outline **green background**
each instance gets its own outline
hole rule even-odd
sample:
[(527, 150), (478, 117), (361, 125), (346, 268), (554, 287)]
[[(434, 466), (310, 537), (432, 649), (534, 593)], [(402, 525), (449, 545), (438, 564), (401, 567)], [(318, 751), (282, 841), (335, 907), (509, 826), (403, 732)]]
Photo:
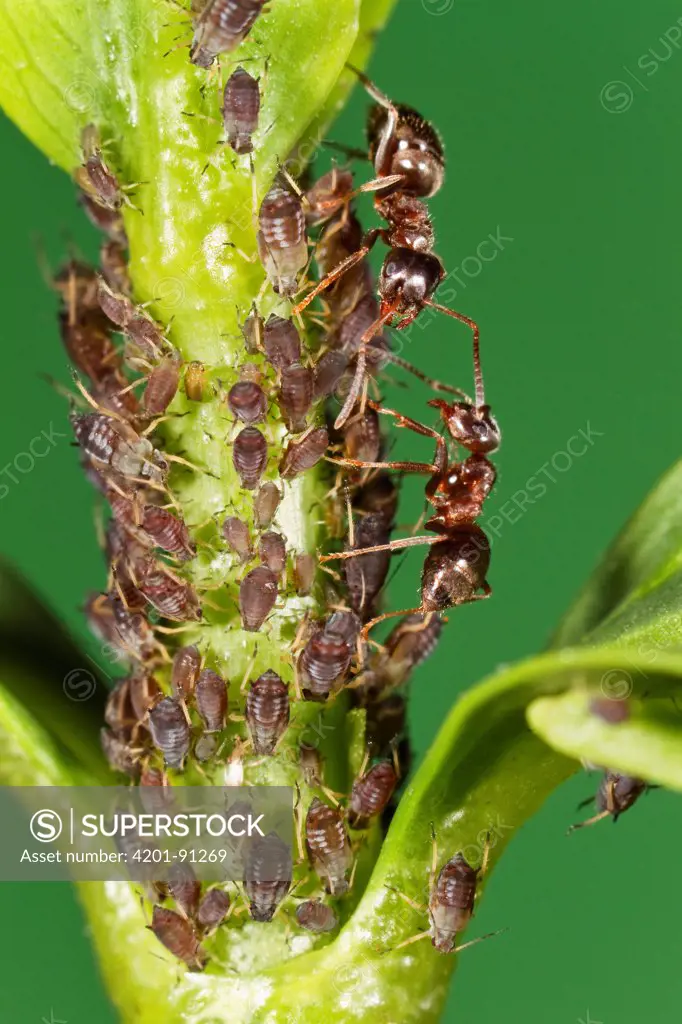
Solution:
[[(415, 679), (411, 712), (416, 752), (423, 752), (458, 693), (499, 664), (539, 650), (610, 539), (679, 451), (679, 296), (682, 273), (680, 98), (682, 87), (682, 12), (678, 4), (579, 0), (571, 6), (501, 0), (401, 0), (376, 54), (371, 73), (387, 93), (418, 108), (440, 127), (449, 159), (446, 186), (432, 204), (439, 252), (450, 271), (455, 307), (481, 320), (488, 392), (504, 431), (498, 484), (487, 519), (493, 526), (492, 601), (454, 612), (439, 651)], [(565, 837), (579, 799), (593, 792), (597, 779), (583, 774), (559, 792), (515, 840), (492, 880), (470, 935), (505, 926), (508, 934), (463, 956), (446, 1019), (468, 1024), (574, 1022), (629, 1024), (680, 1017), (679, 920), (682, 898), (670, 870), (682, 833), (675, 796), (658, 791), (618, 823)], [(84, 634), (78, 605), (105, 580), (93, 522), (91, 493), (80, 474), (66, 423), (67, 404), (39, 376), (69, 377), (54, 322), (54, 299), (40, 274), (40, 251), (54, 264), (70, 244), (92, 253), (94, 239), (75, 206), (73, 188), (4, 121), (0, 125), (0, 193), (4, 199), (0, 247), (4, 373), (0, 470), (51, 424), (64, 435), (30, 473), (19, 475), (0, 502), (0, 545), (77, 632)], [(74, 898), (67, 886), (1, 886), (0, 1021), (34, 1024), (53, 1013), (70, 1024), (113, 1022)], [(426, 371), (470, 387), (469, 339), (465, 328), (439, 317), (403, 336), (405, 354)], [(421, 555), (412, 553), (391, 584), (390, 607), (415, 603)], [(333, 138), (359, 145), (367, 101), (358, 89)], [(410, 382), (390, 389), (387, 398), (406, 412), (423, 417), (426, 391)], [(478, 244), (498, 231), (508, 239), (491, 262), (476, 263)], [(400, 519), (410, 525), (422, 509), (419, 482), (407, 490)], [(580, 458), (560, 454), (588, 423), (596, 437)], [(400, 433), (399, 451), (424, 458), (428, 444)], [(536, 500), (522, 511), (510, 499), (525, 488)]]

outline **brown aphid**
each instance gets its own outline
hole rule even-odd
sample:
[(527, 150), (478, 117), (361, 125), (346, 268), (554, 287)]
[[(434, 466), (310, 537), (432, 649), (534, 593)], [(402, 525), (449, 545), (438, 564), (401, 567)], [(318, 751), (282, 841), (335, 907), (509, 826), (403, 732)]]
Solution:
[(109, 287), (115, 292), (127, 295), (131, 293), (131, 284), (128, 269), (128, 261), (126, 246), (113, 239), (109, 239), (100, 246), (100, 263), (102, 274)]
[(198, 67), (209, 68), (218, 55), (232, 52), (245, 39), (265, 4), (267, 0), (207, 0), (194, 23), (194, 34), (190, 50), (190, 61)]
[(250, 154), (253, 150), (252, 137), (257, 128), (260, 109), (260, 93), (258, 81), (240, 66), (232, 74), (224, 87), (222, 114), (228, 143), (237, 155)]
[(462, 853), (458, 853), (449, 860), (440, 871), (431, 893), (428, 906), (430, 925), (430, 933), (432, 944), (439, 952), (450, 953), (456, 949), (456, 935), (468, 925), (473, 914), (479, 874), (482, 869), (473, 869), (466, 860)]
[(190, 536), (187, 526), (178, 516), (163, 508), (153, 505), (144, 505), (142, 511), (141, 528), (154, 543), (158, 547), (182, 561), (188, 561), (196, 556), (196, 547)]
[(199, 905), (195, 918), (197, 926), (205, 936), (213, 932), (226, 920), (230, 906), (230, 897), (224, 890), (217, 888), (211, 888), (204, 894)]
[[(395, 742), (403, 736), (405, 729), (407, 717), (407, 708), (405, 699), (401, 694), (395, 693), (382, 700), (369, 703), (367, 707), (366, 732), (367, 745), (371, 752), (377, 756), (383, 756), (389, 753), (395, 747)], [(399, 750), (401, 769), (403, 773), (407, 770), (402, 748)]]
[(302, 596), (308, 595), (311, 591), (314, 583), (316, 568), (316, 563), (315, 559), (312, 555), (305, 553), (300, 553), (295, 556), (294, 563), (294, 583), (297, 593)]
[(138, 774), (141, 750), (137, 749), (126, 740), (117, 736), (108, 729), (102, 728), (100, 732), (101, 745), (108, 763), (113, 770), (134, 777)]
[(274, 833), (269, 833), (265, 837), (256, 839), (248, 849), (244, 871), (245, 890), (250, 902), (250, 912), (253, 920), (259, 922), (271, 921), (278, 906), (288, 893), (291, 885), (293, 868), (290, 850), (282, 840)]
[(135, 725), (139, 718), (134, 711), (130, 693), (130, 681), (127, 677), (118, 681), (115, 687), (108, 695), (105, 707), (104, 720), (114, 734), (121, 734)]
[(225, 726), (228, 699), (226, 684), (222, 677), (212, 670), (206, 669), (201, 672), (195, 688), (194, 698), (196, 708), (204, 724), (205, 731), (211, 733), (220, 732)]
[(173, 792), (166, 773), (160, 769), (147, 764), (142, 770), (139, 781), (139, 795), (141, 804), (148, 813), (156, 813), (167, 812), (173, 803)]
[(342, 686), (349, 670), (353, 652), (353, 645), (343, 633), (325, 625), (318, 625), (314, 629), (299, 658), (299, 670), (305, 696), (310, 699), (325, 700)]
[(313, 468), (323, 457), (327, 449), (329, 441), (328, 433), (325, 427), (311, 428), (299, 437), (291, 439), (288, 443), (279, 466), (281, 476), (285, 479), (291, 479), (301, 473)]
[(355, 780), (352, 787), (348, 811), (348, 816), (351, 827), (361, 829), (367, 828), (372, 819), (377, 817), (384, 811), (392, 797), (398, 782), (398, 777), (392, 761), (385, 760), (374, 765), (360, 777)]
[(268, 360), (275, 370), (281, 372), (287, 367), (300, 362), (302, 350), (300, 336), (292, 320), (272, 314), (263, 326), (263, 347)]
[(131, 611), (118, 595), (111, 595), (108, 599), (117, 633), (120, 639), (121, 648), (124, 654), (135, 657), (144, 663), (149, 659), (156, 649), (156, 642), (152, 628), (145, 615), (139, 611)]
[(290, 298), (297, 292), (299, 274), (308, 263), (308, 248), (304, 213), (301, 198), (293, 192), (274, 184), (263, 200), (259, 213), (258, 249), (263, 266), (275, 292)]
[(90, 124), (83, 129), (81, 140), (84, 162), (76, 171), (75, 176), (76, 182), (84, 193), (97, 204), (110, 211), (118, 211), (123, 203), (123, 193), (116, 177), (106, 164), (102, 156), (99, 134), (94, 125)]
[(95, 388), (106, 387), (110, 381), (119, 390), (125, 386), (120, 357), (112, 341), (111, 336), (102, 318), (96, 314), (79, 315), (72, 324), (69, 312), (61, 312), (59, 316), (60, 335), (65, 348), (70, 359), (79, 372), (87, 376)]
[(296, 920), (301, 927), (315, 934), (321, 934), (332, 931), (338, 926), (338, 918), (333, 908), (325, 904), (320, 900), (311, 899), (300, 903), (296, 909)]
[(251, 355), (258, 354), (262, 349), (264, 330), (264, 323), (263, 319), (254, 307), (249, 315), (240, 329), (244, 338), (247, 353)]
[(398, 508), (399, 492), (394, 477), (388, 472), (380, 471), (360, 487), (354, 496), (353, 503), (356, 508), (363, 511), (380, 513), (388, 524), (393, 522)]
[(137, 670), (129, 679), (129, 692), (131, 704), (137, 721), (142, 723), (146, 718), (147, 712), (162, 695), (162, 691), (154, 676), (144, 670)]
[(286, 564), (286, 545), (284, 537), (282, 535), (272, 531), (269, 531), (262, 534), (259, 543), (259, 556), (263, 564), (268, 568), (279, 575), (283, 572)]
[(194, 753), (197, 760), (201, 762), (206, 762), (211, 760), (215, 755), (218, 748), (218, 738), (216, 734), (208, 733), (203, 733), (197, 740), (195, 744)]
[(225, 519), (222, 526), (222, 533), (226, 542), (233, 552), (238, 555), (242, 562), (248, 561), (253, 555), (253, 549), (248, 526), (246, 522), (234, 516), (230, 516)]
[(154, 417), (163, 415), (174, 398), (179, 388), (180, 378), (181, 359), (178, 353), (174, 353), (165, 357), (155, 366), (150, 375), (142, 397), (142, 406), (147, 416)]
[(626, 699), (614, 699), (607, 697), (594, 697), (590, 703), (590, 712), (603, 721), (613, 725), (619, 724), (630, 719), (631, 713), (631, 709), (630, 702)]
[(352, 851), (341, 811), (335, 809), (315, 798), (309, 808), (305, 825), (306, 843), (311, 865), (318, 875), (323, 881), (328, 892), (335, 896), (343, 895), (348, 889), (346, 874), (352, 865)]
[(206, 382), (206, 372), (204, 364), (199, 361), (192, 361), (185, 366), (184, 381), (184, 386), (186, 398), (191, 401), (202, 402), (204, 398), (204, 393)]
[(179, 908), (186, 917), (193, 917), (198, 906), (201, 895), (201, 885), (189, 864), (181, 863), (174, 863), (168, 870), (168, 887), (173, 898)]
[(164, 344), (163, 330), (148, 314), (136, 306), (126, 295), (114, 292), (102, 278), (99, 282), (98, 299), (101, 309), (114, 325), (120, 328), (148, 359), (155, 362)]
[(274, 517), (281, 500), (281, 492), (275, 483), (271, 482), (266, 482), (259, 489), (254, 499), (254, 518), (257, 529), (263, 529), (270, 525)]
[(197, 971), (203, 970), (207, 962), (207, 957), (201, 945), (193, 925), (184, 917), (174, 911), (158, 906), (154, 906), (152, 914), (152, 922), (150, 929), (161, 943), (176, 957), (184, 962), (190, 970)]
[(151, 562), (138, 581), (139, 589), (146, 599), (163, 617), (176, 621), (193, 621), (201, 618), (201, 608), (197, 593), (189, 582), (172, 576), (158, 563)]
[(306, 192), (306, 219), (308, 224), (313, 225), (321, 224), (332, 217), (348, 204), (349, 198), (353, 190), (353, 176), (350, 171), (334, 167), (319, 178), (314, 183)]
[(288, 430), (294, 434), (305, 430), (307, 415), (311, 407), (313, 398), (313, 377), (312, 370), (299, 363), (295, 363), (282, 369), (278, 397), (278, 403)]
[(268, 755), (273, 753), (277, 743), (289, 724), (290, 704), (287, 686), (274, 671), (268, 670), (251, 684), (246, 700), (245, 715), (255, 754)]
[[(383, 550), (348, 559), (345, 566), (345, 576), (352, 608), (364, 616), (371, 613), (375, 601), (384, 585), (390, 565), (391, 551), (384, 548)], [(354, 526), (354, 544), (346, 550), (360, 550), (377, 546), (386, 546), (390, 540), (391, 527), (380, 513), (372, 513), (361, 518)]]
[(94, 227), (103, 232), (113, 241), (122, 247), (127, 247), (128, 242), (123, 219), (118, 209), (108, 209), (102, 206), (86, 193), (82, 193), (79, 197), (79, 202)]
[(312, 399), (315, 401), (333, 394), (341, 380), (349, 365), (349, 360), (346, 354), (340, 351), (330, 350), (320, 357), (314, 366)]
[[(597, 813), (591, 818), (585, 821), (574, 825), (569, 828), (569, 833), (581, 828), (597, 823), (610, 815), (615, 823), (621, 814), (628, 810), (648, 788), (647, 783), (641, 779), (611, 771), (606, 771), (601, 782), (595, 798)], [(589, 800), (584, 803), (592, 802)]]
[(248, 426), (263, 421), (266, 415), (268, 403), (267, 398), (262, 388), (257, 382), (250, 380), (241, 380), (232, 386), (227, 396), (227, 403), (233, 415)]
[(173, 697), (163, 697), (149, 712), (149, 727), (154, 745), (163, 753), (165, 762), (170, 767), (181, 769), (190, 746), (190, 727), (181, 703)]
[(233, 464), (240, 478), (241, 484), (245, 489), (252, 490), (256, 488), (265, 470), (268, 458), (267, 443), (264, 436), (258, 428), (251, 426), (246, 426), (236, 437), (233, 447)]
[(141, 478), (162, 484), (166, 473), (166, 463), (147, 438), (141, 437), (129, 426), (102, 413), (80, 414), (73, 413), (71, 419), (77, 441), (85, 455), (92, 461), (94, 468), (105, 474), (109, 469), (126, 477)]
[(272, 570), (264, 566), (257, 566), (246, 575), (240, 584), (239, 602), (243, 628), (248, 631), (255, 632), (259, 630), (275, 605), (278, 592), (278, 577)]
[(346, 423), (343, 429), (343, 436), (344, 454), (346, 458), (372, 462), (377, 461), (381, 453), (382, 441), (378, 415), (374, 409), (367, 406), (363, 412), (359, 412)]
[(299, 762), (306, 785), (312, 788), (321, 788), (323, 784), (322, 779), (322, 757), (317, 747), (302, 742), (299, 749)]

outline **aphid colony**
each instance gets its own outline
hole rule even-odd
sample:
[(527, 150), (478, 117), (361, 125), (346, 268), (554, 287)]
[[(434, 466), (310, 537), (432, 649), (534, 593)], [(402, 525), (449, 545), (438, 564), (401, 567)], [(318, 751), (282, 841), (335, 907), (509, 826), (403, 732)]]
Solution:
[[(191, 969), (202, 970), (210, 957), (204, 942), (228, 920), (238, 928), (240, 902), (255, 922), (268, 922), (281, 910), (291, 926), (322, 936), (338, 927), (337, 903), (353, 884), (354, 868), (368, 832), (390, 819), (399, 782), (409, 768), (409, 747), (405, 736), (406, 686), (413, 671), (436, 648), (447, 608), (488, 597), (489, 543), (477, 521), (496, 478), (489, 456), (500, 446), (500, 431), (485, 399), (476, 323), (432, 299), (443, 273), (426, 204), (444, 182), (444, 155), (436, 132), (414, 109), (394, 104), (360, 74), (375, 103), (370, 112), (368, 156), (376, 176), (355, 190), (350, 170), (336, 167), (303, 192), (281, 173), (259, 205), (257, 247), (265, 274), (282, 308), (302, 291), (311, 253), (322, 279), (288, 316), (242, 311), (243, 358), (232, 380), (217, 382), (211, 367), (184, 359), (172, 344), (172, 332), (135, 302), (127, 272), (127, 240), (121, 209), (133, 203), (108, 163), (95, 125), (83, 129), (83, 160), (75, 175), (85, 211), (104, 235), (99, 271), (73, 259), (56, 277), (62, 336), (80, 393), (70, 416), (85, 472), (111, 509), (103, 540), (109, 568), (106, 590), (87, 599), (86, 612), (92, 630), (129, 668), (109, 696), (101, 742), (110, 766), (141, 786), (148, 806), (167, 806), (177, 777), (194, 770), (219, 784), (238, 766), (238, 781), (248, 783), (250, 767), (280, 757), (296, 770), (299, 861), (306, 858), (318, 881), (300, 894), (292, 893), (299, 863), (274, 833), (250, 847), (241, 888), (202, 887), (187, 865), (156, 891), (150, 927), (163, 945)], [(206, 524), (189, 525), (170, 472), (205, 473), (178, 453), (164, 450), (162, 423), (210, 402), (219, 404), (240, 493), (239, 505), (215, 515), (210, 550), (226, 556), (234, 574), (228, 603), (214, 604), (224, 578), (204, 586), (193, 569), (202, 556)], [(427, 377), (391, 352), (384, 326), (405, 327), (428, 305), (464, 322), (473, 332), (474, 397)], [(219, 608), (228, 629), (261, 636), (280, 606), (293, 595), (306, 600), (286, 671), (279, 664), (243, 679), (226, 678), (201, 631), (208, 609)], [(325, 707), (338, 699), (365, 710), (366, 758), (345, 794), (331, 792), (318, 746), (299, 738), (293, 727), (300, 702)], [(279, 512), (293, 480), (325, 460), (329, 491), (323, 512), (332, 549), (324, 555), (291, 548)], [(264, 7), (263, 0), (209, 0), (195, 12), (190, 61), (206, 69), (244, 40)], [(448, 953), (473, 912), (478, 872), (457, 853), (433, 878), (429, 908), (433, 946)], [(252, 156), (261, 100), (259, 81), (242, 67), (229, 66), (221, 110), (227, 143), (237, 156)], [(378, 377), (387, 363), (399, 366), (451, 400), (433, 399), (444, 434), (464, 455), (453, 460), (443, 433), (382, 405)], [(427, 544), (418, 608), (382, 614), (380, 605), (394, 551)], [(393, 539), (400, 476), (423, 473), (431, 512), (425, 535)], [(387, 461), (384, 427), (392, 423), (427, 438), (435, 448), (430, 462)], [(323, 334), (314, 353), (302, 339), (300, 312), (324, 292)], [(376, 211), (387, 226), (364, 234), (351, 203), (357, 192), (374, 192)], [(598, 808), (615, 816), (633, 802), (616, 782), (605, 789)], [(377, 285), (364, 258), (378, 239), (390, 246)], [(380, 645), (368, 641), (371, 628), (392, 615), (401, 619)], [(193, 625), (196, 642), (185, 643), (181, 631)], [(341, 574), (325, 565), (340, 562)]]

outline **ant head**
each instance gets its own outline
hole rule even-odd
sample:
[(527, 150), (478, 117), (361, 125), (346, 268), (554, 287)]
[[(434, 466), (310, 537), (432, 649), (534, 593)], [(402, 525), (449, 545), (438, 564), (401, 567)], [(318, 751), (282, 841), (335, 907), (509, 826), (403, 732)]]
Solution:
[[(434, 128), (413, 108), (398, 104), (398, 121), (394, 140), (391, 173), (403, 175), (403, 180), (395, 188), (410, 195), (428, 198), (436, 194), (442, 186), (444, 178), (444, 156), (441, 142)], [(373, 159), (386, 124), (388, 113), (384, 107), (378, 106), (370, 110), (368, 125), (368, 135), (370, 150), (370, 159)]]
[(498, 449), (501, 442), (501, 431), (487, 404), (478, 406), (468, 402), (457, 402), (451, 403), (437, 399), (429, 402), (429, 406), (438, 408), (452, 439), (474, 454), (485, 455)]
[(395, 305), (397, 312), (413, 307), (420, 308), (433, 293), (443, 277), (443, 267), (438, 258), (431, 253), (419, 252), (405, 248), (394, 248), (389, 251), (382, 267), (379, 282), (379, 290), (383, 306)]

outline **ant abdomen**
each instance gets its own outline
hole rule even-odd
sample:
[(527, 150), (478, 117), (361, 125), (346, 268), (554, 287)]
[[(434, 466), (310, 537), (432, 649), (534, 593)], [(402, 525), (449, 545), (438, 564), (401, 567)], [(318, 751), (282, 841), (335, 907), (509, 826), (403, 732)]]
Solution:
[(483, 530), (474, 524), (462, 526), (452, 531), (447, 540), (435, 543), (427, 555), (423, 569), (421, 585), (423, 610), (427, 612), (441, 611), (476, 599), (479, 590), (486, 587), (486, 575), (490, 561), (490, 544)]
[[(416, 196), (428, 198), (439, 192), (444, 180), (444, 156), (441, 141), (432, 125), (410, 106), (397, 104), (398, 121), (391, 149), (390, 167), (386, 169), (385, 174), (400, 174), (403, 178), (394, 189)], [(386, 126), (388, 111), (383, 105), (376, 105), (370, 109), (367, 128), (370, 151), (370, 159), (374, 160)]]

